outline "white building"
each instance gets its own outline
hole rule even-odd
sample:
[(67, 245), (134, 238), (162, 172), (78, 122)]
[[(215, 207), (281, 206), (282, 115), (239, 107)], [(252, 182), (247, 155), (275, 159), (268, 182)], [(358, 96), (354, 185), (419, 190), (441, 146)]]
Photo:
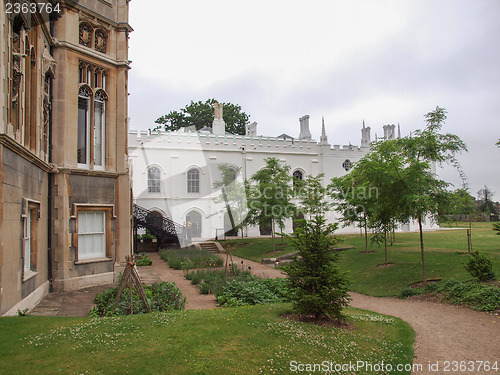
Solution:
[[(265, 165), (265, 159), (274, 156), (291, 167), (291, 173), (298, 178), (323, 173), (325, 185), (333, 178), (346, 174), (353, 163), (361, 159), (369, 149), (370, 141), (370, 128), (363, 125), (361, 143), (361, 147), (350, 145), (330, 145), (327, 140), (323, 120), (320, 142), (313, 141), (309, 128), (309, 116), (300, 117), (300, 134), (297, 139), (285, 134), (275, 137), (257, 135), (257, 123), (248, 124), (245, 136), (227, 134), (224, 129), (224, 124), (220, 108), (216, 108), (213, 129), (207, 128), (194, 132), (183, 129), (175, 132), (129, 132), (129, 155), (133, 179), (133, 197), (134, 203), (168, 218), (179, 224), (192, 223), (192, 234), (194, 238), (208, 239), (218, 237), (231, 228), (230, 221), (222, 203), (216, 203), (215, 198), (221, 195), (221, 191), (213, 189), (213, 183), (221, 180), (220, 163), (241, 170), (236, 180), (241, 182), (250, 177)], [(244, 235), (251, 237), (263, 234), (258, 227), (247, 227), (244, 231)], [(385, 125), (384, 129), (384, 137), (394, 137), (395, 125)], [(360, 232), (357, 227), (340, 228), (339, 232)], [(336, 222), (337, 213), (331, 211), (327, 217), (331, 222)], [(286, 223), (286, 232), (292, 232), (292, 219)]]

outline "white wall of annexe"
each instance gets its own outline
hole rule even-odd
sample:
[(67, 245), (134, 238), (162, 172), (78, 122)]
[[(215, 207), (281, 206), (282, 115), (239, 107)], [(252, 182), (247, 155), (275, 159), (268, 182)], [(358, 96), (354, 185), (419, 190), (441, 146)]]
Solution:
[[(258, 136), (243, 136), (228, 134), (218, 135), (180, 130), (175, 132), (150, 133), (146, 131), (129, 131), (129, 158), (132, 169), (133, 197), (135, 203), (147, 209), (162, 213), (178, 223), (185, 224), (191, 211), (201, 215), (200, 237), (193, 240), (212, 239), (224, 232), (224, 204), (214, 202), (222, 191), (213, 189), (213, 183), (220, 180), (219, 164), (225, 164), (241, 169), (236, 181), (242, 182), (264, 166), (266, 157), (275, 157), (291, 167), (290, 172), (299, 171), (305, 176), (325, 173), (324, 184), (328, 184), (331, 178), (344, 175), (349, 172), (345, 168), (346, 159), (354, 164), (365, 155), (369, 148), (349, 145), (330, 145), (324, 141), (319, 143), (313, 140), (282, 138)], [(160, 170), (160, 191), (148, 191), (148, 171), (152, 166)], [(199, 190), (188, 192), (188, 172), (193, 169), (197, 170), (199, 178)], [(245, 236), (251, 237), (260, 236), (259, 227), (248, 226), (244, 232)], [(359, 228), (352, 226), (339, 229), (337, 233), (359, 233)], [(328, 222), (338, 222), (339, 213), (333, 211), (326, 214)], [(404, 226), (399, 230), (408, 231), (417, 230), (415, 222)], [(438, 227), (429, 220), (425, 220), (425, 229), (434, 229)], [(292, 233), (292, 220), (288, 219), (285, 232)]]

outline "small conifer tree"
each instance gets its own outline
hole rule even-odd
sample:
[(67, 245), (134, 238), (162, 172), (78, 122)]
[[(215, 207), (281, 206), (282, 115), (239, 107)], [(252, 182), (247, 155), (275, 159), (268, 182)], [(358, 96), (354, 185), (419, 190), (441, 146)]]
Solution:
[(348, 280), (347, 275), (339, 270), (336, 264), (339, 255), (332, 251), (338, 240), (333, 235), (338, 224), (327, 224), (325, 218), (321, 215), (317, 215), (309, 220), (304, 220), (303, 224), (293, 234), (293, 245), (298, 251), (298, 255), (293, 263), (288, 266), (287, 270), (289, 283), (293, 291), (292, 301), (294, 312), (305, 315), (314, 315), (315, 319), (328, 318), (342, 319), (342, 309), (347, 306), (350, 300), (348, 293)]

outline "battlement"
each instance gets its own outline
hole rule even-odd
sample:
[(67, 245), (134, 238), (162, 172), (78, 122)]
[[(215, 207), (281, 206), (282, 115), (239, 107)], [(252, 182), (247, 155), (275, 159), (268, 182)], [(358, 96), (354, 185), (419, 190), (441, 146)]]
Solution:
[(128, 134), (128, 141), (129, 147), (174, 148), (186, 148), (187, 145), (192, 145), (193, 148), (200, 148), (210, 150), (216, 150), (221, 149), (228, 150), (241, 151), (243, 147), (252, 150), (292, 152), (304, 152), (319, 153), (340, 152), (365, 152), (363, 149), (352, 145), (323, 145), (319, 144), (314, 140), (259, 136), (254, 135), (250, 136), (233, 135), (229, 134), (221, 135), (216, 135), (208, 133), (169, 131), (144, 131), (130, 130)]

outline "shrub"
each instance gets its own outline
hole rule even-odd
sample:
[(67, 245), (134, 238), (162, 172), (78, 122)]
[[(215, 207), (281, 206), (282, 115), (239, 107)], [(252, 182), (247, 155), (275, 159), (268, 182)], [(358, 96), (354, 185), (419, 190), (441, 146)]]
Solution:
[(249, 281), (233, 280), (227, 281), (221, 291), (217, 296), (218, 303), (222, 306), (231, 307), (236, 306), (251, 305), (290, 301), (290, 292), (288, 280), (281, 278), (277, 279), (256, 279)]
[[(163, 282), (159, 282), (151, 285), (143, 285), (146, 295), (152, 311), (163, 312), (171, 310), (179, 310), (184, 309), (186, 299), (174, 283)], [(125, 288), (116, 307), (114, 307), (118, 289), (117, 287), (112, 287), (97, 294), (94, 300), (95, 306), (89, 315), (96, 316), (105, 316), (126, 315), (130, 313), (130, 288)], [(139, 314), (148, 312), (136, 289), (134, 287), (132, 290), (133, 314)]]
[(144, 254), (141, 256), (136, 257), (136, 258), (135, 262), (137, 266), (150, 266), (152, 263), (152, 259), (147, 256), (149, 255)]
[(441, 290), (445, 292), (447, 299), (451, 302), (457, 304), (464, 304), (476, 310), (492, 312), (500, 309), (500, 288), (496, 286), (480, 283), (473, 281), (461, 282), (445, 283)]
[(497, 233), (495, 234), (500, 235), (500, 223), (494, 223), (493, 226), (493, 230), (497, 232)]
[(465, 268), (469, 273), (472, 277), (476, 278), (480, 281), (486, 281), (495, 279), (495, 275), (493, 271), (493, 265), (491, 259), (484, 255), (480, 255), (478, 251), (472, 251), (465, 265)]
[(420, 293), (416, 290), (411, 288), (407, 288), (405, 289), (404, 289), (399, 293), (398, 298), (403, 299), (405, 299), (411, 296), (417, 295)]
[(242, 281), (252, 280), (255, 278), (247, 271), (242, 271), (233, 264), (231, 273), (224, 269), (201, 269), (194, 271), (186, 272), (185, 277), (194, 285), (198, 285), (201, 294), (213, 294), (218, 295), (227, 282), (235, 280)]

